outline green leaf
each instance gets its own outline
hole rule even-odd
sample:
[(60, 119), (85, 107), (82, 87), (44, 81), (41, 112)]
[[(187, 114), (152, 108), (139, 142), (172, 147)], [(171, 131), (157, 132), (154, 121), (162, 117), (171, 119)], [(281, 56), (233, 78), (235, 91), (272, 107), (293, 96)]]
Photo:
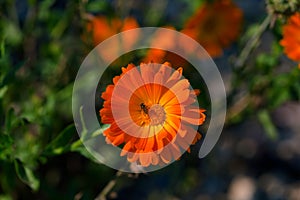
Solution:
[(86, 136), (88, 131), (86, 126), (83, 114), (83, 106), (81, 106), (79, 111), (81, 124), (82, 124), (82, 131), (81, 136), (84, 140)]
[(13, 200), (13, 198), (11, 196), (7, 195), (0, 195), (0, 200)]
[(3, 133), (5, 134), (1, 133), (0, 134), (0, 160), (5, 160), (9, 159), (9, 156), (12, 155), (12, 151), (13, 139), (10, 135)]
[(68, 26), (69, 24), (67, 23), (69, 23), (67, 18), (66, 16), (64, 17), (58, 21), (56, 25), (52, 30), (50, 34), (52, 38), (53, 37), (55, 39), (56, 39), (60, 38)]
[(72, 144), (71, 149), (72, 150), (76, 149), (77, 147), (82, 145), (82, 139), (84, 142), (94, 138), (95, 137), (99, 136), (99, 135), (103, 134), (104, 131), (110, 127), (110, 124), (105, 124), (101, 126), (102, 127), (98, 129), (89, 135), (87, 135), (87, 131), (84, 137), (82, 133), (81, 136), (81, 138)]
[[(104, 160), (104, 159), (101, 155), (96, 152), (92, 152), (94, 151), (90, 149), (89, 152), (87, 149), (83, 144), (81, 139), (80, 139), (76, 141), (71, 145), (70, 151), (74, 152), (78, 152), (79, 153), (83, 156), (94, 162), (98, 163), (100, 162), (96, 159), (98, 158), (100, 160)], [(90, 134), (90, 136), (83, 138), (85, 142), (96, 137), (104, 133), (102, 132), (111, 126), (108, 124), (104, 124), (106, 125), (102, 125), (101, 128), (97, 130)], [(97, 158), (94, 157), (97, 156)]]
[(278, 62), (278, 58), (274, 56), (269, 54), (261, 53), (261, 54), (257, 56), (256, 63), (257, 68), (262, 71), (267, 72), (269, 73), (272, 68), (274, 68), (274, 66), (276, 66)]
[(268, 111), (267, 110), (263, 110), (258, 113), (258, 119), (262, 125), (267, 135), (270, 139), (275, 140), (278, 138), (278, 133), (276, 128), (273, 123), (271, 119)]
[(1, 38), (0, 49), (0, 57), (3, 58), (5, 54), (5, 39), (3, 38)]
[(87, 12), (97, 12), (104, 11), (108, 6), (106, 1), (91, 1), (93, 2), (88, 2), (90, 3), (86, 4), (86, 8)]
[(5, 95), (6, 91), (7, 93), (8, 87), (9, 86), (5, 86), (1, 88), (0, 89), (0, 99), (2, 99)]
[(38, 12), (38, 18), (41, 20), (49, 20), (50, 22), (49, 16), (50, 18), (50, 14), (51, 8), (50, 8), (55, 2), (55, 0), (44, 0), (46, 1), (42, 1), (40, 4), (40, 8), (39, 6), (40, 12)]
[(105, 125), (101, 125), (101, 128), (93, 132), (90, 137), (87, 138), (87, 140), (91, 138), (97, 137), (98, 136), (102, 134), (103, 134), (104, 131), (110, 127), (110, 124), (103, 124)]
[(73, 150), (73, 152), (77, 152), (88, 159), (96, 163), (100, 163), (99, 162), (86, 148), (87, 147), (82, 146), (81, 147), (77, 147), (77, 148)]
[(3, 34), (7, 43), (8, 44), (12, 45), (16, 45), (20, 44), (21, 41), (22, 43), (23, 36), (21, 31), (19, 27), (11, 21), (7, 20), (5, 22), (5, 28), (3, 32)]
[[(25, 61), (21, 61), (17, 64), (13, 66), (15, 67), (10, 67), (8, 72), (7, 73), (3, 78), (3, 81), (1, 82), (0, 83), (1, 88), (2, 86), (7, 85), (14, 82), (16, 78), (16, 72), (28, 62), (28, 60), (23, 60)], [(5, 62), (4, 65), (6, 65)], [(0, 63), (2, 64), (2, 62)], [(0, 66), (2, 67), (4, 66)]]
[(14, 121), (16, 121), (15, 112), (14, 114), (14, 110), (15, 109), (11, 108), (7, 111), (5, 121), (5, 133), (8, 134), (9, 134), (11, 130), (13, 127)]
[(74, 135), (77, 135), (76, 132), (75, 126), (72, 124), (67, 127), (51, 142), (47, 146), (45, 149), (44, 153), (48, 155), (55, 155), (63, 153), (69, 150), (71, 141), (74, 137)]
[(39, 180), (35, 177), (34, 172), (29, 168), (25, 166), (22, 162), (17, 159), (14, 161), (15, 167), (15, 169), (16, 173), (20, 180), (29, 186), (30, 186), (33, 191), (37, 191), (39, 188), (40, 184)]
[(12, 130), (16, 128), (20, 128), (20, 126), (22, 126), (26, 123), (28, 122), (27, 118), (26, 118), (22, 116), (17, 116), (15, 113), (15, 112), (14, 108), (9, 108), (5, 116), (5, 120), (4, 133), (6, 134), (10, 134)]

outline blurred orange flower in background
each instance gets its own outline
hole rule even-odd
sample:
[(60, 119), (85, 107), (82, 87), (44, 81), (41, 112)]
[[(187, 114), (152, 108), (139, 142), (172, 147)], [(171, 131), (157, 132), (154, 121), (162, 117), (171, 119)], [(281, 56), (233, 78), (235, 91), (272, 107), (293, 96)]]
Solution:
[(179, 66), (183, 66), (184, 67), (188, 64), (186, 60), (180, 56), (172, 52), (159, 49), (151, 49), (147, 52), (147, 56), (143, 59), (145, 62), (151, 62), (158, 63), (167, 62), (178, 63)]
[[(101, 95), (104, 100), (103, 108), (100, 111), (101, 121), (105, 124), (111, 124), (109, 128), (103, 133), (106, 138), (106, 142), (115, 146), (122, 146), (121, 156), (127, 155), (127, 160), (132, 163), (134, 162), (145, 167), (150, 165), (167, 164), (174, 160), (178, 159), (185, 150), (189, 151), (189, 147), (202, 137), (197, 131), (198, 126), (204, 123), (205, 119), (204, 110), (195, 105), (200, 90), (191, 90), (189, 81), (182, 76), (182, 67), (176, 70), (172, 69), (170, 63), (166, 63), (158, 65), (152, 63), (146, 64), (142, 63), (139, 68), (130, 63), (126, 68), (122, 68), (122, 74), (113, 78), (113, 84), (107, 86), (106, 91)], [(113, 109), (117, 110), (117, 116), (114, 114)], [(120, 92), (117, 88), (121, 88)]]
[[(123, 20), (119, 18), (108, 18), (104, 16), (97, 16), (97, 17), (89, 15), (88, 17), (89, 21), (87, 25), (87, 31), (92, 34), (94, 46), (96, 46), (108, 38), (121, 32), (126, 31), (133, 29), (140, 28), (135, 18), (131, 17), (128, 17)], [(139, 37), (139, 29), (130, 33), (132, 34), (122, 35), (122, 37), (117, 40), (113, 40), (114, 44), (112, 45), (111, 43), (102, 48), (97, 48), (98, 53), (103, 60), (109, 63), (112, 61), (115, 61), (111, 64), (115, 66), (125, 65), (123, 64), (129, 62), (126, 60), (119, 59), (119, 50), (122, 49), (126, 51), (130, 51), (132, 47), (137, 41)]]
[[(187, 63), (185, 59), (184, 59), (180, 56), (172, 52), (159, 49), (152, 48), (148, 50), (147, 54), (143, 60), (144, 62), (148, 62), (161, 63), (166, 62), (177, 63), (178, 66), (185, 66)], [(153, 39), (150, 44), (160, 44), (160, 46), (166, 48), (164, 49), (179, 48), (183, 48), (186, 47), (181, 45), (186, 45), (182, 43), (179, 47), (178, 41), (175, 34), (171, 32), (162, 31), (158, 30), (155, 34)], [(168, 27), (161, 27), (167, 29), (174, 30), (175, 32), (175, 28), (170, 26), (166, 26)]]
[(284, 53), (291, 59), (297, 62), (299, 62), (298, 67), (300, 70), (300, 13), (296, 13), (290, 17), (287, 23), (283, 28), (283, 38), (280, 42), (280, 43), (284, 48)]
[(97, 45), (106, 39), (118, 33), (132, 29), (138, 28), (139, 26), (135, 18), (131, 17), (126, 18), (123, 20), (119, 18), (114, 18), (110, 19), (104, 16), (89, 16), (90, 20), (90, 21), (87, 26), (87, 28), (88, 32), (92, 32), (94, 44)]
[(212, 57), (216, 57), (222, 55), (223, 51), (223, 48), (227, 47), (236, 40), (240, 33), (242, 24), (243, 16), (242, 10), (235, 5), (236, 4), (229, 0), (216, 0), (212, 3), (204, 3), (196, 12), (186, 23), (182, 31), (184, 33), (191, 37), (200, 43)]

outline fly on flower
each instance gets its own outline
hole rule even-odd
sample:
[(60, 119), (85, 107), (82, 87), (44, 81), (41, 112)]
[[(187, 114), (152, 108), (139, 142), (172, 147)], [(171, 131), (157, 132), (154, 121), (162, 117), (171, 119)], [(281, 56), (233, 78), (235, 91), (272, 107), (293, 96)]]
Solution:
[(183, 69), (179, 68), (175, 71), (171, 66), (171, 64), (166, 62), (165, 64), (143, 63), (137, 67), (131, 63), (126, 68), (122, 68), (122, 74), (113, 78), (113, 84), (107, 86), (106, 90), (101, 96), (104, 100), (103, 108), (100, 111), (101, 121), (105, 124), (110, 124), (109, 128), (102, 133), (106, 138), (106, 142), (122, 149), (120, 156), (126, 156), (129, 163), (135, 163), (144, 167), (159, 165), (166, 165), (178, 159), (186, 151), (190, 151), (190, 145), (195, 143), (202, 137), (197, 128), (204, 123), (205, 119), (204, 109), (199, 108), (197, 97), (199, 90), (194, 90), (187, 79), (182, 75)]
[(141, 110), (146, 114), (148, 114), (148, 110), (147, 106), (143, 103), (141, 103), (140, 106), (141, 106)]

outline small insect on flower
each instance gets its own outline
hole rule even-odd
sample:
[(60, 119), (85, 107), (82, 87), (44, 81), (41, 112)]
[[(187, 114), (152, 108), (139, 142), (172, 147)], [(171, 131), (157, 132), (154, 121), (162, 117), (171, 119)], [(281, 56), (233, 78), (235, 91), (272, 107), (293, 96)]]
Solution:
[(146, 64), (142, 63), (139, 67), (129, 64), (126, 68), (122, 68), (122, 75), (114, 77), (112, 85), (108, 85), (105, 92), (103, 92), (102, 97), (105, 101), (100, 112), (102, 123), (111, 125), (102, 133), (106, 138), (106, 142), (122, 149), (120, 156), (127, 156), (127, 160), (131, 163), (136, 163), (143, 167), (168, 164), (178, 159), (185, 151), (189, 151), (189, 147), (202, 137), (198, 131), (198, 126), (204, 123), (205, 119), (204, 109), (199, 108), (197, 98), (200, 90), (193, 90), (190, 85), (189, 81), (182, 76), (182, 67), (175, 70), (172, 68), (170, 63), (158, 64), (150, 63)]
[(142, 111), (146, 114), (148, 114), (148, 107), (143, 103), (141, 103), (140, 106)]

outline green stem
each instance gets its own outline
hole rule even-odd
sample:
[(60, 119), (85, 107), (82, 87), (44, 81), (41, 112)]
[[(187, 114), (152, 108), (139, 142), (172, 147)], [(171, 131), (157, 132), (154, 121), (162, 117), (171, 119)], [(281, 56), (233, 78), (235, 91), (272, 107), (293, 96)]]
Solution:
[[(260, 25), (257, 31), (250, 39), (242, 50), (239, 56), (234, 64), (234, 70), (236, 74), (235, 78), (233, 78), (232, 85), (240, 85), (243, 80), (239, 77), (243, 77), (240, 72), (242, 72), (245, 70), (246, 66), (245, 64), (249, 57), (252, 51), (256, 49), (262, 35), (267, 29), (270, 24), (273, 17), (273, 15), (269, 14)], [(247, 92), (237, 101), (235, 100), (233, 104), (228, 108), (228, 112), (229, 114), (227, 117), (227, 121), (230, 121), (233, 117), (238, 115), (244, 111), (246, 109), (250, 102), (251, 97), (250, 96), (249, 92)], [(233, 88), (228, 96), (228, 99), (233, 99), (237, 92), (237, 88), (233, 86)], [(237, 75), (238, 72), (238, 77)]]
[(235, 65), (236, 68), (240, 68), (244, 66), (246, 62), (249, 57), (250, 53), (256, 48), (262, 35), (266, 30), (270, 23), (272, 18), (272, 15), (268, 15), (261, 24), (258, 29), (258, 30), (246, 44), (241, 53), (238, 59), (236, 60)]
[(73, 151), (79, 147), (82, 146), (83, 143), (82, 143), (81, 139), (76, 140), (78, 141), (73, 142), (70, 148), (71, 151)]

